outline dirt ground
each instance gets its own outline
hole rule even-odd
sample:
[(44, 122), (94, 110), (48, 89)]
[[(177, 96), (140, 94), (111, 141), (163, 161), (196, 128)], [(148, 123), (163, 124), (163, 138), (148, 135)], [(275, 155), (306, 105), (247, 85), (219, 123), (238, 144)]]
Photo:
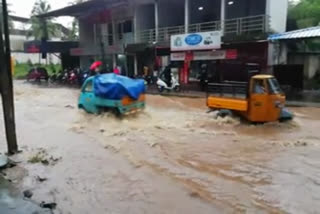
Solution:
[[(44, 201), (53, 201), (57, 203), (57, 209), (53, 212), (66, 214), (73, 213), (79, 214), (129, 213), (135, 214), (148, 213), (263, 213), (318, 213), (320, 201), (320, 109), (312, 108), (295, 108), (291, 109), (295, 114), (295, 120), (287, 123), (271, 123), (260, 125), (254, 125), (241, 121), (237, 118), (216, 119), (214, 113), (207, 113), (204, 99), (196, 99), (154, 96), (147, 96), (147, 107), (143, 113), (119, 119), (108, 113), (100, 116), (86, 114), (76, 108), (79, 91), (74, 89), (41, 87), (20, 82), (15, 82), (16, 117), (19, 142), (22, 153), (13, 158), (19, 162), (18, 167), (10, 169), (7, 176), (22, 190), (29, 189), (34, 193), (32, 200), (37, 203)], [(0, 151), (6, 151), (5, 137), (1, 137)], [(39, 176), (48, 180), (40, 182)]]

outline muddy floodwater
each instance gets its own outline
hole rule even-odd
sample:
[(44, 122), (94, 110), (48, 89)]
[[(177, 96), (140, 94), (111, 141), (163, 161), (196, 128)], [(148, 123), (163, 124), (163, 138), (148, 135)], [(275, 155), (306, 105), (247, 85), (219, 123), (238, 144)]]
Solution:
[[(147, 96), (147, 108), (140, 114), (119, 119), (108, 113), (99, 116), (87, 114), (77, 109), (77, 100), (80, 90), (31, 85), (21, 82), (15, 82), (16, 117), (19, 142), (22, 153), (13, 158), (20, 163), (18, 167), (10, 169), (7, 174), (20, 191), (27, 189), (33, 190), (33, 203), (44, 201), (57, 203), (57, 209), (53, 212), (67, 214), (72, 213), (79, 214), (130, 213), (134, 214), (149, 213), (182, 213), (186, 214), (217, 213), (320, 213), (320, 109), (312, 108), (290, 108), (295, 114), (295, 120), (285, 123), (273, 123), (253, 125), (236, 118), (216, 118), (214, 112), (208, 113), (204, 99), (151, 96)], [(48, 163), (31, 163), (35, 155), (40, 153), (48, 159)], [(1, 137), (0, 151), (6, 151), (4, 136)], [(47, 179), (39, 182), (39, 177)]]

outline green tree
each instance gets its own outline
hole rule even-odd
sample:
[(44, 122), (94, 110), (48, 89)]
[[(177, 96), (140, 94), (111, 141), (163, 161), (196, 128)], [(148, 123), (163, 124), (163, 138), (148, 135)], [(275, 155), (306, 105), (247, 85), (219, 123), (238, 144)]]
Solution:
[(67, 35), (67, 39), (71, 41), (75, 41), (79, 39), (79, 26), (78, 21), (75, 17), (72, 22), (72, 24), (68, 37)]
[(288, 16), (289, 20), (294, 20), (296, 23), (298, 28), (304, 28), (309, 27), (316, 26), (320, 24), (320, 1), (318, 0), (302, 0), (297, 3), (295, 3), (292, 1), (290, 1), (289, 8), (289, 14)]
[[(74, 41), (79, 39), (79, 24), (77, 19), (75, 18), (74, 18), (71, 24), (71, 27), (69, 35), (67, 36), (67, 40), (69, 40)], [(86, 1), (87, 0), (75, 0), (71, 2), (69, 2), (69, 5), (74, 5), (82, 3)]]
[(32, 10), (31, 17), (30, 22), (31, 20), (31, 35), (35, 37), (35, 39), (39, 40), (39, 39), (47, 37), (47, 39), (49, 39), (53, 37), (57, 34), (57, 28), (56, 24), (53, 23), (51, 19), (46, 19), (38, 18), (39, 15), (47, 13), (51, 10), (51, 7), (47, 0), (37, 0), (34, 5)]

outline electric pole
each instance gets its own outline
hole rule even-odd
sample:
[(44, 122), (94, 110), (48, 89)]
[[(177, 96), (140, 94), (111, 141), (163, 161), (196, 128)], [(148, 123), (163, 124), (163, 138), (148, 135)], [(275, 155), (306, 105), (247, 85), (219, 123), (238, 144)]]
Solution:
[(18, 147), (17, 143), (15, 122), (14, 105), (14, 99), (12, 78), (11, 63), (11, 56), (9, 31), (7, 2), (6, 0), (2, 0), (2, 9), (3, 23), (0, 23), (0, 83), (0, 90), (2, 98), (3, 112), (4, 116), (5, 128), (8, 150), (8, 155), (16, 154), (18, 151)]

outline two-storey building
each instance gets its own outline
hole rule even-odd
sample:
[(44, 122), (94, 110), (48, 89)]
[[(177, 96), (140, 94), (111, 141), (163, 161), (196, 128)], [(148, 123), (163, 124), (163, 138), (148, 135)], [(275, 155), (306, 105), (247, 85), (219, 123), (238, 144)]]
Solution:
[[(73, 16), (79, 19), (80, 48), (72, 49), (71, 54), (81, 56), (81, 67), (87, 67), (92, 59), (97, 58), (103, 59), (110, 67), (121, 66), (124, 74), (132, 76), (142, 72), (146, 65), (150, 71), (157, 70), (171, 62), (175, 62), (183, 69), (187, 69), (186, 74), (187, 81), (196, 78), (199, 68), (203, 62), (212, 64), (211, 68), (215, 69), (215, 64), (230, 64), (234, 64), (247, 62), (260, 64), (262, 68), (267, 69), (268, 45), (266, 40), (268, 33), (285, 32), (286, 27), (288, 0), (283, 0), (91, 0), (83, 3), (56, 10), (43, 15), (42, 17)], [(195, 33), (199, 34), (220, 31), (221, 39), (221, 44), (215, 47), (194, 49), (190, 48), (184, 51), (172, 51), (170, 45), (170, 40), (173, 35), (181, 35)]]

